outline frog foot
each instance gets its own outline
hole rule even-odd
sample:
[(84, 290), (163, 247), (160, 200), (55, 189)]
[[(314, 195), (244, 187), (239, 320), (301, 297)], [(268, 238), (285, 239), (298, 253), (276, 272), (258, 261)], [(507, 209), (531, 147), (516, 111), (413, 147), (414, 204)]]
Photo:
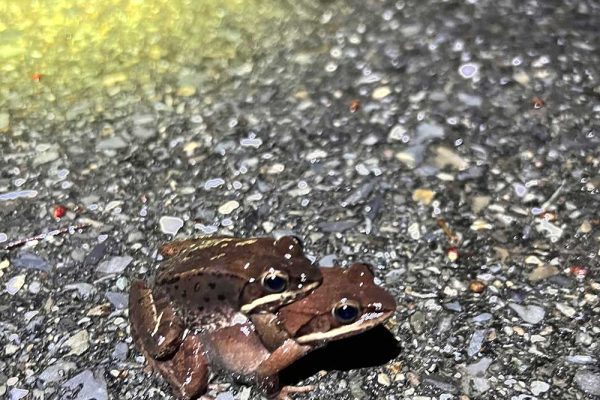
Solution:
[(304, 386), (283, 386), (274, 399), (279, 400), (293, 400), (289, 395), (295, 393), (307, 393), (315, 389), (315, 385), (306, 385)]

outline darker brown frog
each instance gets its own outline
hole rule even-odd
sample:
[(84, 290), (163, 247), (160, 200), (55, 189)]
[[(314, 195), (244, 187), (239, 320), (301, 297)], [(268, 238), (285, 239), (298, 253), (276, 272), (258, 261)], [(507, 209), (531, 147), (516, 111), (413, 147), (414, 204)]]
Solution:
[(145, 351), (153, 357), (164, 358), (174, 353), (180, 345), (185, 328), (197, 331), (210, 331), (229, 325), (238, 311), (246, 314), (274, 310), (303, 296), (320, 284), (322, 278), (320, 273), (303, 254), (302, 247), (296, 238), (288, 236), (277, 239), (266, 237), (244, 239), (228, 237), (203, 238), (172, 242), (162, 247), (161, 253), (168, 257), (160, 266), (153, 284), (149, 286), (141, 281), (132, 282), (130, 293), (130, 317), (134, 336), (144, 343)]

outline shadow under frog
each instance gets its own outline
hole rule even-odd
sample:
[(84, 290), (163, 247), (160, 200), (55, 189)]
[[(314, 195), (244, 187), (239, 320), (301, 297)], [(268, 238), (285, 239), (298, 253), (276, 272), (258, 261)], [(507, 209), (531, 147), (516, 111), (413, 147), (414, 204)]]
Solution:
[(323, 283), (304, 298), (283, 306), (275, 312), (262, 312), (250, 315), (249, 319), (238, 324), (207, 332), (186, 331), (180, 346), (171, 358), (157, 359), (149, 356), (142, 341), (136, 338), (136, 345), (144, 354), (151, 367), (165, 377), (178, 397), (185, 399), (196, 398), (205, 393), (207, 389), (209, 369), (224, 371), (241, 381), (255, 381), (269, 398), (287, 399), (289, 393), (306, 388), (281, 387), (279, 380), (280, 372), (313, 351), (331, 342), (357, 335), (380, 325), (393, 315), (396, 309), (395, 300), (386, 290), (374, 284), (371, 270), (363, 264), (355, 264), (348, 268), (322, 268)]
[(326, 346), (318, 349), (294, 363), (280, 373), (280, 382), (284, 385), (290, 385), (314, 375), (321, 371), (346, 371), (383, 365), (399, 356), (401, 349), (399, 343), (388, 329), (380, 325), (366, 332), (330, 343)]

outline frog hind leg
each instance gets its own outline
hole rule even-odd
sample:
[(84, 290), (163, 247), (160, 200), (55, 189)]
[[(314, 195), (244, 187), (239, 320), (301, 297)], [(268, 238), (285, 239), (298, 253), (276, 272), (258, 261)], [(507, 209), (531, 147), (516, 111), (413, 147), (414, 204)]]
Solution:
[(145, 355), (155, 359), (161, 359), (166, 358), (174, 354), (180, 346), (184, 331), (184, 322), (176, 313), (167, 297), (146, 287), (143, 281), (132, 282), (129, 295), (129, 316), (131, 324), (132, 335), (137, 346)]
[(187, 400), (194, 399), (207, 399), (211, 397), (203, 396), (208, 389), (209, 366), (204, 347), (200, 340), (199, 336), (190, 334), (183, 339), (179, 348), (171, 358), (164, 360), (149, 359), (147, 360), (154, 371), (159, 373), (170, 385), (178, 398)]

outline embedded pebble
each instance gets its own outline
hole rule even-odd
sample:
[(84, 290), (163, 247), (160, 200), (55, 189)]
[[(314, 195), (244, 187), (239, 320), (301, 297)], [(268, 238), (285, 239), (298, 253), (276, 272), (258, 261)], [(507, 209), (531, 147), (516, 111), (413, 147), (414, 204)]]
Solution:
[(72, 370), (76, 369), (76, 365), (74, 362), (66, 361), (57, 361), (56, 363), (49, 366), (40, 373), (38, 377), (45, 384), (57, 382), (62, 380), (66, 378), (67, 374)]
[(218, 208), (218, 212), (223, 215), (228, 215), (230, 214), (240, 206), (239, 202), (235, 201), (234, 199), (223, 204)]
[(79, 355), (83, 354), (88, 349), (90, 344), (89, 341), (89, 333), (85, 330), (81, 330), (74, 334), (65, 341), (62, 346), (64, 348), (69, 348), (70, 350), (68, 354), (72, 354)]
[(96, 150), (117, 150), (122, 149), (128, 147), (128, 143), (119, 136), (114, 136), (109, 138), (101, 140), (96, 144)]
[(529, 305), (525, 306), (514, 303), (509, 303), (509, 307), (515, 311), (520, 318), (526, 322), (533, 324), (537, 324), (541, 322), (544, 318), (545, 314), (545, 310), (541, 307), (536, 305)]
[(571, 356), (566, 356), (565, 359), (568, 363), (583, 365), (589, 364), (593, 364), (597, 362), (597, 359), (591, 356), (587, 355), (573, 355)]
[(420, 311), (417, 311), (411, 315), (410, 318), (410, 324), (413, 330), (416, 334), (420, 334), (424, 332), (426, 324), (425, 318), (424, 314)]
[(577, 311), (572, 307), (571, 307), (566, 304), (558, 302), (557, 304), (556, 302), (556, 307), (561, 313), (570, 318), (571, 318), (575, 315)]
[(551, 277), (557, 275), (560, 271), (554, 266), (548, 266), (542, 265), (537, 267), (532, 271), (528, 274), (527, 278), (532, 282), (537, 282)]
[(67, 291), (76, 290), (81, 297), (83, 298), (87, 298), (92, 295), (96, 292), (96, 288), (92, 285), (88, 283), (82, 282), (78, 282), (80, 283), (76, 283), (65, 285), (63, 289), (65, 291)]
[(475, 330), (472, 335), (467, 349), (467, 354), (471, 357), (480, 352), (487, 332), (486, 328), (481, 330)]
[(129, 350), (129, 348), (127, 344), (123, 342), (120, 342), (115, 345), (113, 352), (111, 353), (111, 357), (116, 360), (121, 361), (125, 361), (127, 357)]
[(538, 396), (543, 393), (547, 392), (550, 388), (550, 386), (548, 383), (541, 381), (536, 381), (538, 380), (531, 382), (530, 388), (531, 392), (536, 396)]
[(384, 98), (391, 94), (391, 90), (389, 86), (382, 86), (375, 89), (372, 94), (372, 98), (375, 100), (379, 100)]
[(482, 98), (478, 96), (471, 95), (464, 93), (457, 93), (457, 98), (466, 105), (468, 106), (475, 107), (480, 107), (482, 104)]
[(391, 384), (390, 376), (384, 373), (379, 373), (377, 377), (377, 379), (378, 383), (384, 386), (389, 387)]
[(445, 392), (456, 393), (458, 389), (454, 382), (447, 378), (443, 376), (436, 374), (431, 374), (423, 377), (423, 384), (431, 386)]
[(55, 151), (50, 150), (52, 151), (47, 151), (41, 152), (36, 155), (32, 161), (33, 165), (37, 167), (38, 166), (46, 164), (52, 162), (56, 160), (60, 157), (59, 152)]
[(412, 195), (412, 200), (420, 203), (424, 205), (430, 205), (436, 193), (429, 189), (424, 189), (420, 188), (420, 189), (415, 190)]
[(417, 144), (427, 143), (434, 139), (442, 138), (445, 136), (444, 129), (441, 125), (431, 122), (426, 123), (420, 123), (417, 127), (416, 132), (416, 136), (413, 142)]
[(184, 226), (184, 222), (181, 218), (169, 216), (162, 216), (159, 221), (159, 225), (162, 233), (173, 235), (173, 236), (177, 234), (179, 230)]
[(318, 224), (319, 229), (324, 232), (330, 233), (335, 232), (343, 232), (352, 228), (358, 224), (359, 220), (342, 220), (344, 221), (339, 221), (323, 222)]
[(467, 161), (461, 157), (458, 153), (446, 147), (439, 146), (435, 150), (436, 154), (436, 158), (434, 160), (435, 164), (440, 168), (450, 167), (456, 170), (463, 170), (467, 169), (469, 165)]
[(19, 346), (15, 345), (11, 343), (9, 343), (4, 346), (4, 351), (5, 355), (12, 355), (16, 353), (19, 349)]
[(322, 267), (330, 267), (335, 265), (338, 258), (336, 254), (331, 254), (329, 255), (323, 256), (319, 261), (319, 266)]
[(24, 398), (29, 394), (29, 390), (17, 388), (12, 388), (9, 393), (10, 399), (11, 400), (19, 400)]
[(493, 317), (493, 315), (489, 313), (482, 313), (472, 318), (472, 321), (476, 323), (479, 323), (488, 321), (492, 319)]
[(33, 294), (36, 294), (40, 292), (41, 288), (41, 283), (38, 281), (32, 281), (28, 286), (28, 291)]
[(328, 153), (325, 151), (321, 149), (316, 149), (306, 154), (305, 159), (310, 161), (327, 157)]
[(575, 375), (573, 380), (576, 385), (584, 392), (591, 395), (600, 395), (600, 373), (587, 370), (581, 368)]
[(102, 371), (97, 370), (95, 374), (90, 370), (85, 370), (67, 381), (63, 386), (71, 390), (79, 390), (74, 400), (108, 400), (107, 386)]
[(23, 286), (25, 282), (25, 275), (21, 274), (13, 277), (6, 283), (6, 292), (11, 295), (15, 295)]
[(39, 270), (46, 272), (50, 270), (49, 264), (43, 259), (35, 254), (27, 252), (23, 252), (18, 254), (15, 258), (11, 259), (11, 262), (15, 267), (28, 269)]
[(99, 264), (96, 271), (101, 274), (118, 274), (122, 272), (130, 265), (133, 260), (133, 258), (129, 256), (115, 256), (106, 261)]
[(467, 366), (466, 369), (468, 375), (475, 377), (483, 377), (485, 374), (489, 366), (492, 364), (493, 360), (489, 357), (485, 357), (474, 363)]
[(406, 137), (407, 131), (407, 129), (402, 125), (396, 125), (392, 127), (392, 128), (389, 132), (388, 136), (388, 140), (391, 141), (401, 141), (405, 139), (409, 139)]
[(412, 223), (408, 228), (408, 233), (411, 239), (415, 240), (419, 240), (421, 238), (420, 225), (417, 223)]
[(113, 306), (116, 310), (122, 309), (126, 309), (128, 306), (128, 294), (124, 293), (112, 292), (106, 292), (105, 296)]

